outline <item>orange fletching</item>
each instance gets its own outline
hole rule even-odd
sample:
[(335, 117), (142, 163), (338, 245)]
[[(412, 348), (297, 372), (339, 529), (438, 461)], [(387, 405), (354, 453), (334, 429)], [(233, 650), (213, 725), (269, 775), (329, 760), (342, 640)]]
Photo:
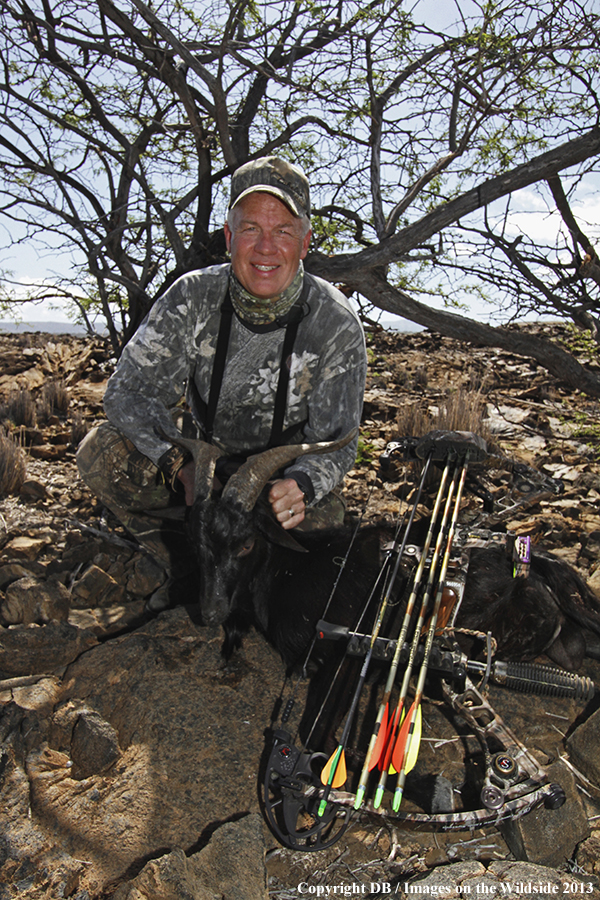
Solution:
[(384, 751), (387, 738), (388, 724), (388, 712), (389, 702), (385, 708), (383, 716), (380, 724), (376, 742), (370, 757), (368, 768), (370, 772), (378, 763), (382, 754)]

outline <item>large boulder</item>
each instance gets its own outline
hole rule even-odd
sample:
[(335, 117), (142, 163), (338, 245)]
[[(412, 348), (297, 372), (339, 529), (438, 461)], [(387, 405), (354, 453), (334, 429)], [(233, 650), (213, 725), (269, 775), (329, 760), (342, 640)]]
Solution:
[[(221, 657), (222, 631), (196, 627), (182, 608), (166, 612), (142, 627), (84, 652), (68, 667), (47, 728), (37, 746), (28, 746), (25, 761), (33, 821), (68, 857), (87, 861), (98, 885), (121, 879), (149, 858), (202, 845), (221, 823), (238, 820), (258, 811), (257, 779), (265, 734), (282, 683), (283, 665), (274, 651), (256, 633), (249, 636), (228, 666)], [(211, 865), (229, 869), (217, 853)]]

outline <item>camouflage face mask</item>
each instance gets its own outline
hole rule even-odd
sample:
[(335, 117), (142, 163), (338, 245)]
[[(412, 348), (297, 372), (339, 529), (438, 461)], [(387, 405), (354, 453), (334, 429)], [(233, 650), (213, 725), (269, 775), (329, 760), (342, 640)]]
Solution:
[(292, 282), (282, 293), (274, 297), (264, 299), (256, 297), (245, 289), (231, 270), (229, 278), (230, 297), (235, 311), (242, 320), (254, 325), (271, 324), (288, 313), (300, 295), (303, 287), (304, 270), (302, 261), (300, 261), (298, 270)]

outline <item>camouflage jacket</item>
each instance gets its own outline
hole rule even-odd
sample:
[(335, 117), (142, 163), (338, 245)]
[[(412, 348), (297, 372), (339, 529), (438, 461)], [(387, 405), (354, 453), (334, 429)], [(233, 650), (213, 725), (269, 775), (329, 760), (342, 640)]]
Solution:
[[(124, 351), (107, 388), (104, 401), (107, 418), (156, 464), (170, 446), (157, 433), (157, 425), (172, 435), (174, 427), (168, 411), (183, 397), (188, 379), (193, 378), (201, 398), (207, 402), (221, 315), (220, 309), (228, 288), (229, 264), (194, 271), (179, 278), (156, 303)], [(366, 372), (366, 348), (361, 324), (345, 297), (327, 282), (306, 274), (308, 312), (298, 329), (291, 361), (284, 428), (305, 422), (303, 429), (289, 442), (320, 441), (341, 437), (360, 423)], [(275, 392), (278, 382), (284, 327), (260, 334), (233, 315), (225, 369), (214, 423), (213, 443), (232, 456), (266, 446), (272, 426)], [(355, 461), (357, 439), (336, 453), (301, 457), (285, 471), (286, 478), (303, 471), (313, 485), (314, 503), (340, 483)]]

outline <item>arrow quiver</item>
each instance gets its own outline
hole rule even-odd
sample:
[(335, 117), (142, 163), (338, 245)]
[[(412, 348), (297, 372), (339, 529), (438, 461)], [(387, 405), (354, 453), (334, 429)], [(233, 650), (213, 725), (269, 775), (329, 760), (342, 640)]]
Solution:
[[(527, 577), (530, 550), (528, 540), (487, 530), (454, 526), (459, 509), (461, 488), (457, 491), (451, 524), (447, 515), (460, 468), (463, 485), (469, 462), (480, 462), (486, 457), (486, 444), (479, 436), (462, 432), (432, 432), (424, 437), (389, 444), (380, 461), (384, 467), (394, 454), (426, 463), (443, 463), (456, 471), (436, 537), (432, 526), (423, 548), (406, 543), (412, 515), (403, 540), (387, 546), (384, 606), (399, 567), (412, 570), (412, 587), (402, 628), (393, 635), (389, 621), (384, 624), (381, 603), (378, 608), (377, 624), (371, 634), (322, 620), (317, 623), (317, 640), (344, 641), (345, 655), (363, 658), (362, 677), (371, 659), (388, 668), (388, 682), (368, 748), (362, 773), (352, 773), (349, 782), (358, 792), (336, 787), (331, 766), (343, 754), (358, 696), (353, 698), (340, 745), (333, 756), (296, 747), (286, 727), (292, 704), (288, 703), (279, 729), (275, 730), (263, 786), (264, 809), (269, 826), (282, 844), (294, 850), (315, 851), (328, 848), (342, 836), (356, 810), (391, 820), (446, 830), (471, 829), (521, 816), (541, 804), (555, 809), (566, 800), (561, 786), (550, 782), (545, 771), (492, 708), (483, 693), (488, 682), (548, 696), (567, 696), (586, 701), (594, 694), (592, 681), (552, 667), (495, 661), (488, 635), (486, 662), (468, 660), (454, 639), (455, 624), (465, 587), (471, 548), (501, 545), (512, 560), (514, 577)], [(467, 725), (477, 739), (483, 759), (477, 790), (479, 802), (475, 809), (430, 813), (397, 810), (406, 771), (398, 772), (389, 767), (403, 716), (415, 718), (402, 696), (412, 675), (418, 673), (417, 698), (426, 679), (438, 678), (444, 701)], [(369, 760), (374, 752), (382, 772), (377, 790), (373, 796)], [(394, 779), (398, 780), (393, 808), (383, 797), (389, 770), (388, 788), (394, 791)], [(398, 694), (397, 716), (388, 712), (389, 698)], [(444, 481), (443, 476), (432, 520), (441, 506)], [(409, 740), (419, 740), (410, 721)], [(413, 513), (424, 481), (423, 475)]]

